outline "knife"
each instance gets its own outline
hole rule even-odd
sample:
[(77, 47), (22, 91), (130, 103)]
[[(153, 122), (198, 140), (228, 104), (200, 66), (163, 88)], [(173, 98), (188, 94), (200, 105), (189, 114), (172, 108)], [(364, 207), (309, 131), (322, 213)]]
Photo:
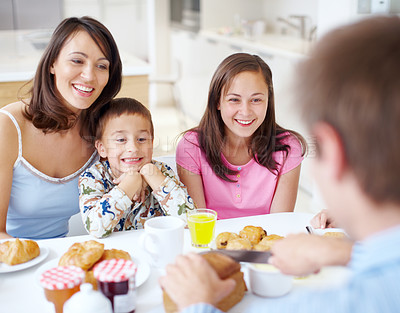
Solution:
[[(238, 250), (216, 249), (211, 249), (211, 252), (221, 253), (230, 257), (236, 261), (238, 262), (259, 263), (263, 263), (268, 264), (269, 257), (273, 254), (269, 251), (265, 251), (247, 250)], [(207, 252), (202, 252), (201, 254), (205, 253), (209, 253)]]

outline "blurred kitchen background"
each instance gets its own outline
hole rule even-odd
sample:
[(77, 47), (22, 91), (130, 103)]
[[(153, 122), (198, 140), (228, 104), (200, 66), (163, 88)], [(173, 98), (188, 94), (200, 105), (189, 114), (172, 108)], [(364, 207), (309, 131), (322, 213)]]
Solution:
[(309, 173), (309, 164), (314, 156), (312, 141), (307, 132), (296, 109), (296, 100), (293, 96), (292, 80), (297, 63), (306, 57), (316, 40), (332, 28), (377, 14), (400, 14), (400, 0), (182, 0), (0, 0), (0, 107), (17, 100), (17, 92), (23, 83), (32, 79), (38, 62), (55, 26), (65, 17), (88, 15), (98, 19), (108, 27), (118, 44), (123, 62), (123, 86), (119, 96), (135, 97), (149, 107), (152, 113), (155, 127), (154, 156), (173, 160), (178, 135), (184, 130), (197, 125), (204, 111), (210, 79), (218, 64), (228, 55), (238, 52), (257, 54), (269, 64), (273, 73), (277, 121), (283, 126), (300, 132), (310, 141), (310, 152), (303, 164), (296, 211), (315, 212), (323, 207)]

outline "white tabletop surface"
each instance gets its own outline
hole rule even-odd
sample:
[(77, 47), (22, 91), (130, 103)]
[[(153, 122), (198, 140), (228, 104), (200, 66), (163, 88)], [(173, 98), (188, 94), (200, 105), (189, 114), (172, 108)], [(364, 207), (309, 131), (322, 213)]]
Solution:
[[(46, 301), (43, 290), (37, 282), (37, 275), (47, 262), (55, 262), (73, 243), (94, 239), (92, 236), (86, 235), (65, 238), (44, 240), (38, 241), (39, 246), (49, 248), (49, 255), (44, 261), (30, 268), (10, 273), (0, 273), (0, 311), (17, 313), (21, 312), (39, 313), (54, 312), (52, 305)], [(270, 234), (287, 235), (291, 233), (306, 232), (305, 227), (313, 215), (304, 213), (281, 213), (268, 215), (222, 220), (217, 222), (215, 234), (225, 231), (239, 232), (246, 225), (262, 226)], [(163, 274), (163, 269), (151, 268), (151, 274), (145, 283), (137, 289), (137, 304), (136, 313), (142, 313), (146, 312), (159, 313), (164, 312), (162, 302), (162, 293), (158, 283), (158, 277)], [(133, 257), (145, 262), (149, 261), (144, 251), (140, 247), (138, 243), (143, 230), (114, 233), (106, 239), (95, 239), (103, 243), (106, 249), (114, 248), (128, 251)], [(319, 274), (300, 279), (295, 279), (294, 287), (291, 293), (313, 286), (329, 286), (343, 282), (348, 272), (346, 268), (340, 267), (330, 267), (322, 270)], [(268, 301), (268, 299), (255, 296), (249, 290), (243, 300), (228, 312), (244, 312), (249, 303)], [(193, 251), (205, 251), (191, 247), (189, 230), (185, 230), (184, 237), (184, 252)], [(246, 277), (247, 272), (244, 264), (242, 268)]]
[[(0, 31), (0, 82), (22, 81), (26, 81), (33, 78), (44, 49), (43, 45), (47, 43), (51, 35), (51, 30), (10, 30), (8, 31)], [(122, 69), (125, 76), (147, 75), (150, 73), (150, 64), (125, 51), (120, 51), (121, 59), (123, 65)]]

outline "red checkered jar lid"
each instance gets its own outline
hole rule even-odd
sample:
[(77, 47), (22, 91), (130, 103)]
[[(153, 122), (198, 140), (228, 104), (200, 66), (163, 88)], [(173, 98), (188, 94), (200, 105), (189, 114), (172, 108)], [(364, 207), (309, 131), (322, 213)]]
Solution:
[(40, 283), (44, 288), (52, 290), (57, 290), (70, 289), (76, 286), (81, 284), (85, 276), (85, 272), (81, 268), (74, 266), (58, 266), (45, 271), (41, 275), (40, 279)]
[(94, 267), (93, 272), (94, 276), (98, 281), (105, 282), (119, 282), (126, 281), (131, 278), (135, 276), (137, 269), (137, 267), (135, 263), (129, 260), (119, 259), (112, 259), (110, 260), (106, 260), (101, 262)]

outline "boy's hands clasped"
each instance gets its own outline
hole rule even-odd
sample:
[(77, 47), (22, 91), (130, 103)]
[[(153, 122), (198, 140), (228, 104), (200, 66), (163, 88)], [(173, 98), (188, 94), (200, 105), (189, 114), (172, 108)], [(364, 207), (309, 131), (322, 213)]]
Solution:
[(132, 201), (137, 202), (144, 202), (145, 198), (145, 193), (147, 186), (150, 186), (153, 190), (159, 188), (165, 178), (161, 171), (152, 163), (148, 163), (143, 165), (139, 171), (134, 169), (130, 169), (119, 177), (113, 180), (114, 184), (118, 185), (120, 189), (122, 189)]

